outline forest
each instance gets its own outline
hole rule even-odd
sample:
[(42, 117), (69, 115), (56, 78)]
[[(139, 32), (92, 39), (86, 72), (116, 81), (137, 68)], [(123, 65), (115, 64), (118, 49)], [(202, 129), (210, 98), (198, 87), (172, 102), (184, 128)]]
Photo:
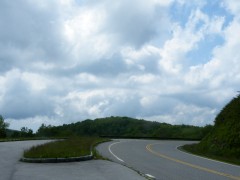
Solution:
[(70, 124), (65, 124), (61, 126), (54, 126), (42, 124), (37, 131), (36, 136), (41, 137), (66, 137), (74, 135), (81, 136), (99, 136), (104, 137), (127, 138), (149, 138), (172, 139), (190, 139), (197, 140), (202, 139), (212, 128), (211, 124), (204, 127), (200, 127), (187, 125), (173, 125), (169, 124), (136, 119), (128, 117), (112, 117), (100, 118), (93, 120), (88, 119), (83, 121)]
[(8, 129), (9, 124), (5, 122), (3, 117), (0, 115), (0, 139), (7, 138), (58, 138), (74, 136), (93, 136), (115, 138), (145, 138), (168, 139), (179, 139), (200, 140), (205, 136), (212, 130), (213, 126), (209, 125), (202, 127), (187, 125), (173, 125), (165, 123), (156, 122), (148, 121), (142, 119), (138, 119), (127, 117), (114, 117), (114, 116), (92, 120), (89, 119), (70, 124), (64, 124), (60, 126), (55, 126), (43, 124), (40, 126), (36, 133), (33, 133), (32, 129), (26, 127), (22, 127), (20, 131)]

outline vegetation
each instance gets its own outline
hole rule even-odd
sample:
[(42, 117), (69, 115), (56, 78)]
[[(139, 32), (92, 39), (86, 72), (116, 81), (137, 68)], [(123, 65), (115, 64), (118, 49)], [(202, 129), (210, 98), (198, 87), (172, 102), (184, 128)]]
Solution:
[(208, 125), (201, 127), (186, 125), (172, 125), (165, 123), (153, 122), (126, 117), (109, 117), (92, 120), (88, 119), (84, 121), (70, 124), (65, 124), (61, 126), (54, 126), (42, 124), (35, 135), (32, 130), (22, 126), (21, 131), (8, 130), (7, 128), (9, 124), (5, 122), (2, 116), (0, 114), (0, 138), (12, 137), (19, 138), (30, 138), (39, 137), (43, 138), (50, 137), (55, 138), (64, 137), (79, 136), (83, 137), (90, 136), (90, 138), (78, 138), (65, 140), (34, 147), (24, 153), (24, 157), (65, 157), (80, 156), (88, 154), (92, 145), (102, 139), (97, 139), (93, 137), (102, 136), (128, 138), (151, 138), (174, 139), (192, 139), (198, 140), (202, 139), (199, 144), (183, 146), (183, 149), (201, 155), (234, 163), (240, 164), (240, 95), (232, 99), (220, 112), (215, 119), (214, 126)]
[(222, 160), (235, 163), (240, 164), (240, 95), (230, 101), (221, 111), (217, 116), (215, 120), (215, 123), (213, 128), (207, 136), (203, 138), (199, 144), (193, 145), (183, 146), (184, 149), (197, 154), (207, 156), (213, 158)]
[(61, 126), (55, 126), (42, 124), (38, 129), (37, 133), (33, 133), (32, 129), (26, 127), (22, 127), (20, 131), (8, 129), (9, 124), (4, 122), (3, 118), (0, 114), (0, 137), (1, 141), (11, 140), (12, 139), (17, 140), (34, 139), (38, 138), (42, 139), (51, 138), (58, 138), (74, 136), (93, 136), (110, 137), (133, 138), (150, 138), (173, 139), (194, 139), (198, 140), (202, 138), (212, 129), (212, 125), (208, 125), (204, 127), (200, 127), (187, 125), (173, 125), (165, 123), (153, 122), (126, 117), (111, 117), (101, 118), (93, 120), (88, 119), (83, 121), (70, 124), (65, 124)]
[(201, 139), (212, 129), (212, 125), (208, 125), (204, 127), (200, 127), (187, 125), (172, 125), (165, 123), (153, 122), (126, 117), (106, 117), (108, 118), (103, 118), (92, 120), (87, 120), (80, 122), (59, 126), (54, 126), (42, 124), (38, 130), (36, 134), (39, 137), (65, 137), (73, 135), (82, 136), (96, 136), (119, 137), (128, 137), (135, 138), (133, 137), (139, 138), (143, 137), (147, 138), (147, 137), (171, 139)]
[(26, 127), (22, 127), (20, 131), (13, 131), (10, 136), (12, 138), (29, 138), (34, 137), (33, 130)]
[(51, 142), (41, 145), (35, 146), (28, 150), (24, 152), (24, 157), (27, 158), (62, 158), (77, 157), (82, 156), (89, 155), (92, 149), (92, 148), (95, 144), (107, 140), (105, 139), (93, 137), (81, 137), (83, 138), (77, 137), (73, 137), (68, 139)]
[(6, 141), (14, 139), (14, 140), (18, 139), (17, 140), (23, 139), (24, 141), (26, 138), (29, 139), (34, 138), (35, 134), (34, 135), (33, 130), (26, 127), (22, 127), (20, 131), (15, 130), (7, 129), (9, 127), (9, 123), (6, 123), (4, 120), (3, 116), (1, 114), (0, 117), (0, 137), (1, 141)]
[(9, 125), (8, 123), (4, 122), (4, 118), (0, 115), (0, 138), (6, 138), (7, 135), (6, 130)]

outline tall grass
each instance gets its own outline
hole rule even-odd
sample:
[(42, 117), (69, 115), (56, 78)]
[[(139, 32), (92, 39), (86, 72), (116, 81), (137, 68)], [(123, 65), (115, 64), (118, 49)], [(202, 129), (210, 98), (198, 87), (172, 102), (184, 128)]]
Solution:
[(27, 158), (63, 158), (76, 157), (88, 155), (91, 153), (91, 149), (93, 145), (100, 142), (105, 140), (105, 139), (93, 137), (74, 137), (64, 140), (60, 140), (52, 142), (47, 143), (42, 145), (35, 146), (24, 152), (24, 157)]

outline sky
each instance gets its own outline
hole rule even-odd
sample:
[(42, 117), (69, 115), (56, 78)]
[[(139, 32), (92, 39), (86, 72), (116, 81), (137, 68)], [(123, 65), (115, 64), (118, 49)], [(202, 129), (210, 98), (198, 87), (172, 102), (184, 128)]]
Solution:
[(43, 0), (39, 1), (29, 0), (0, 0), (0, 113), (10, 125), (12, 129), (27, 127), (36, 131), (42, 123), (54, 125), (67, 124), (88, 119), (92, 119), (111, 116), (126, 116), (153, 121), (175, 124), (186, 124), (200, 126), (214, 123), (214, 118), (220, 111), (239, 91), (240, 77), (240, 0), (234, 0), (124, 0)]

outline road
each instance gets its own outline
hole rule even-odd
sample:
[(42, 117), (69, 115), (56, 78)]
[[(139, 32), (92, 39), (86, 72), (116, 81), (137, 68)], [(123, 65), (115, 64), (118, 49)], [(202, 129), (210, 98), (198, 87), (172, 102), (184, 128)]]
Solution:
[(20, 141), (16, 142), (0, 142), (0, 180), (57, 180), (80, 180), (119, 180), (125, 179), (138, 180), (143, 180), (145, 179), (134, 171), (126, 167), (119, 164), (108, 161), (98, 160), (94, 160), (78, 162), (64, 163), (42, 163), (38, 164), (32, 163), (24, 163), (19, 161), (24, 151), (34, 145), (41, 144), (49, 141)]
[(194, 143), (194, 142), (187, 141), (147, 140), (114, 140), (114, 141), (101, 144), (96, 148), (103, 156), (133, 169), (140, 172), (153, 179), (162, 180), (192, 180), (224, 180), (229, 179), (240, 180), (240, 166), (236, 166), (200, 157), (183, 152), (178, 150), (177, 147), (185, 144)]

